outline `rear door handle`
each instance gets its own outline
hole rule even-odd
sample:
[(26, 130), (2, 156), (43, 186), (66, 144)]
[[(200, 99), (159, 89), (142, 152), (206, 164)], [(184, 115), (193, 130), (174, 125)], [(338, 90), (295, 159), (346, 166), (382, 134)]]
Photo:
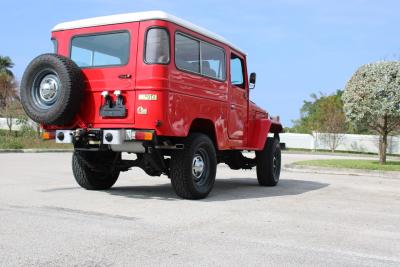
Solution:
[(231, 104), (230, 107), (231, 109), (235, 109), (236, 106), (233, 104)]
[(132, 75), (130, 74), (122, 74), (118, 76), (120, 79), (128, 79), (132, 77)]

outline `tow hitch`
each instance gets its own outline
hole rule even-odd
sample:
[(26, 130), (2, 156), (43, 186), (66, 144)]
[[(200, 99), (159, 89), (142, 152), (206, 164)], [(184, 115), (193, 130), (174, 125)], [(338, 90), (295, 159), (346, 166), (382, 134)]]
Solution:
[[(100, 129), (77, 129), (73, 131), (70, 131), (71, 139), (72, 143), (73, 143), (75, 148), (80, 148), (92, 150), (97, 150), (101, 148), (102, 132)], [(60, 134), (59, 132), (57, 135)]]

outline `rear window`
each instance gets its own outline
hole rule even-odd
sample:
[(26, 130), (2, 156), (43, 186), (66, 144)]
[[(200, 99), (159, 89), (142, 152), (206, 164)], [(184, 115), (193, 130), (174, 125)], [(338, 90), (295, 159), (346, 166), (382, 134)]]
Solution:
[(71, 59), (80, 67), (89, 67), (112, 66), (125, 65), (128, 63), (129, 55), (129, 51), (130, 37), (128, 32), (119, 32), (117, 33), (108, 33), (93, 35), (73, 37), (71, 47)]

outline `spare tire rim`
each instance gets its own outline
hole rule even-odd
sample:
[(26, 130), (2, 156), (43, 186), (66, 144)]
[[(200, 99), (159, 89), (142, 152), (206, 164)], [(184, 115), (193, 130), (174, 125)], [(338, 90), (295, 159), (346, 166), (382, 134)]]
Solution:
[(43, 109), (49, 109), (57, 100), (59, 96), (60, 88), (60, 81), (56, 73), (50, 69), (46, 69), (38, 73), (35, 77), (33, 82), (32, 95), (34, 101), (37, 106)]

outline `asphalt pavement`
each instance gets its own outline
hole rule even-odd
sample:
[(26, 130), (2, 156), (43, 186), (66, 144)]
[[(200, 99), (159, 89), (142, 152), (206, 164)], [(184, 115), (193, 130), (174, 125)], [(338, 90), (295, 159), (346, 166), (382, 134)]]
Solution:
[[(196, 201), (182, 200), (175, 196), (167, 177), (149, 177), (139, 169), (123, 173), (114, 187), (106, 191), (87, 191), (78, 187), (73, 178), (71, 168), (71, 153), (6, 153), (0, 155), (0, 266), (270, 266), (400, 266), (400, 179), (386, 175), (381, 177), (362, 175), (328, 174), (303, 171), (283, 171), (279, 185), (273, 188), (258, 186), (255, 171), (234, 171), (223, 165), (219, 165), (215, 187), (207, 199)], [(326, 155), (283, 154), (284, 163), (315, 158), (332, 158)]]

